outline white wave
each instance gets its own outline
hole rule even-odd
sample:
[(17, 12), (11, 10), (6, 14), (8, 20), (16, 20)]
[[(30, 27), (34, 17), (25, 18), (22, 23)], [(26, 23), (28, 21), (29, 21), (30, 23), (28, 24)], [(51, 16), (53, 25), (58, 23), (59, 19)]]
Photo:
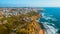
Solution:
[[(44, 27), (45, 27), (45, 34), (57, 34), (56, 31), (57, 33), (57, 29), (50, 25), (47, 25), (50, 23), (46, 22), (42, 22)], [(52, 24), (52, 23), (51, 22), (51, 24)], [(53, 23), (53, 25), (54, 25), (54, 24)]]
[(43, 17), (45, 14), (45, 13), (41, 13)]
[(53, 21), (59, 21), (55, 18), (50, 19)]
[(41, 22), (41, 23), (49, 25), (51, 24), (51, 25), (55, 26), (55, 24), (46, 22)]
[(52, 17), (54, 15), (48, 15)]
[(48, 25), (48, 22), (44, 22), (43, 24), (45, 28), (45, 34), (56, 34), (57, 31), (58, 30), (53, 27), (54, 26)]
[(57, 21), (57, 19), (51, 16), (54, 16), (52, 15), (46, 15), (48, 16), (44, 15), (47, 13), (41, 13), (43, 17), (41, 18), (45, 18), (43, 19), (48, 20)]
[[(58, 34), (55, 32), (59, 31), (54, 27), (56, 27), (55, 24), (47, 22), (42, 22), (44, 27), (45, 27), (45, 31), (46, 33), (44, 34)], [(42, 14), (42, 18), (45, 18), (43, 19), (50, 21), (48, 20), (57, 21), (57, 19), (52, 16), (54, 15), (46, 15), (46, 13), (40, 13)]]

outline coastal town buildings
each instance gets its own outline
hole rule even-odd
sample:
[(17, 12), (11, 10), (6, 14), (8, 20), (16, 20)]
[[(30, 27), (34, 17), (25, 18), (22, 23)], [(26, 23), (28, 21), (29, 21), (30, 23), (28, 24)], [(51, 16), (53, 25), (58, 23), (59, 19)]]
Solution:
[(25, 14), (32, 11), (38, 12), (36, 11), (41, 9), (42, 11), (41, 7), (40, 9), (38, 8), (0, 8), (0, 16), (2, 17), (3, 16), (8, 17), (10, 15), (16, 15)]

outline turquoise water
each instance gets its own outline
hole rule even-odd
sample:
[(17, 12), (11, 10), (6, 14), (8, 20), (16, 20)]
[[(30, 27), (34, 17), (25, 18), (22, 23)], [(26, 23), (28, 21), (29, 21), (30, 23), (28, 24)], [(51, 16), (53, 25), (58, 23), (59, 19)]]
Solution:
[[(53, 30), (53, 31), (50, 32), (53, 32), (52, 34), (56, 34), (58, 30), (60, 30), (60, 8), (43, 8), (44, 9), (44, 12), (42, 12), (42, 13), (40, 12), (42, 14), (42, 18), (40, 18), (40, 20), (39, 20), (41, 23), (45, 23), (48, 24), (47, 27), (48, 27)], [(39, 12), (40, 10), (38, 11)], [(60, 34), (60, 31), (59, 34)], [(50, 27), (51, 26), (51, 27)], [(54, 30), (53, 29), (54, 29)], [(55, 31), (54, 30), (55, 30)], [(57, 31), (56, 31), (57, 30)]]
[(52, 15), (54, 15), (52, 16), (58, 20), (54, 22), (53, 22), (56, 26), (56, 27), (60, 29), (60, 8), (44, 8), (46, 9), (46, 13), (48, 13)]

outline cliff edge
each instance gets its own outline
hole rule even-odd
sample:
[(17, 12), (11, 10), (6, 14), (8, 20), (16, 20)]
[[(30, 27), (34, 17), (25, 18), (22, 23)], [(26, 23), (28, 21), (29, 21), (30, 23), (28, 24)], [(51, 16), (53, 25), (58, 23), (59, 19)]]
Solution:
[(29, 12), (25, 14), (16, 15), (15, 17), (15, 15), (11, 15), (6, 18), (6, 17), (1, 18), (0, 21), (1, 22), (0, 27), (0, 34), (45, 34), (43, 28), (42, 30), (42, 26), (38, 23), (38, 19), (41, 18), (41, 14), (39, 14), (39, 13), (35, 11), (30, 11), (32, 12)]

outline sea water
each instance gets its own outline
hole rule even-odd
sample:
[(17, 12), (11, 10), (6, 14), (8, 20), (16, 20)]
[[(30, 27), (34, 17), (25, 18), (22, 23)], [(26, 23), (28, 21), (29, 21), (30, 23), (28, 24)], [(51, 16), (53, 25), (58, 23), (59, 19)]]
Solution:
[(60, 28), (60, 8), (56, 7), (51, 8), (53, 7), (47, 7), (43, 8), (44, 10), (44, 12), (40, 12), (40, 10), (37, 11), (41, 14), (42, 14), (42, 18), (39, 19), (40, 22), (43, 23), (43, 24), (45, 28), (45, 33), (48, 34), (60, 34), (60, 30), (59, 32)]

